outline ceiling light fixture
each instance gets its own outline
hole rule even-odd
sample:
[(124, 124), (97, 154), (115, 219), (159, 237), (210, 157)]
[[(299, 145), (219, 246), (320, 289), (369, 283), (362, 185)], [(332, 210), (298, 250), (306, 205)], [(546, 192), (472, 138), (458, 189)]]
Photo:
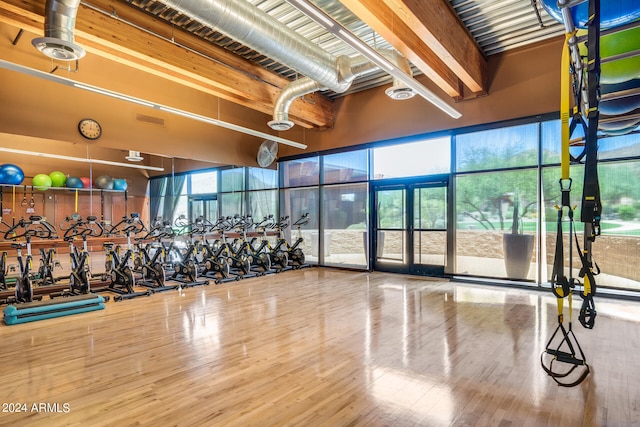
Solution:
[(91, 163), (132, 168), (156, 171), (164, 171), (164, 167), (158, 167), (125, 163), (116, 162), (104, 160), (88, 158), (76, 157), (31, 151), (1, 147), (0, 148), (0, 152), (4, 152), (16, 154), (50, 158), (61, 160), (66, 160), (87, 163)]
[(330, 33), (353, 48), (359, 53), (386, 71), (391, 75), (401, 81), (408, 87), (412, 88), (420, 95), (435, 106), (453, 118), (457, 119), (461, 117), (461, 113), (452, 107), (442, 99), (408, 74), (390, 62), (374, 49), (365, 43), (360, 39), (322, 10), (315, 5), (306, 0), (285, 0), (290, 4), (314, 21)]
[(79, 83), (73, 80), (13, 63), (0, 59), (0, 68), (16, 71), (28, 75), (73, 87), (87, 91), (156, 109), (184, 117), (260, 138), (263, 139), (268, 139), (300, 149), (306, 149), (307, 145), (241, 126), (187, 111), (156, 103), (85, 83)]

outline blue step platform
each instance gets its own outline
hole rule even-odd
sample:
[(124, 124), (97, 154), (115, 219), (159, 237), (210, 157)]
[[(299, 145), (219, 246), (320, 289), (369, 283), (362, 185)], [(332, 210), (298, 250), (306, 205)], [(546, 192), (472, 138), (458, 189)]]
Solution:
[(105, 299), (101, 296), (96, 294), (88, 294), (55, 299), (7, 306), (4, 310), (4, 324), (11, 325), (59, 317), (86, 312), (104, 309), (104, 303)]

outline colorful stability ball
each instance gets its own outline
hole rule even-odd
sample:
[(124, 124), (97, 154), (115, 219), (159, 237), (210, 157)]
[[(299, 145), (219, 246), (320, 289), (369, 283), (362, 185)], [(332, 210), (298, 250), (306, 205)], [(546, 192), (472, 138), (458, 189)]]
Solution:
[(52, 185), (52, 181), (48, 174), (38, 174), (33, 177), (32, 182), (33, 186), (38, 190), (43, 191), (49, 189)]
[(52, 187), (64, 187), (66, 183), (67, 179), (66, 175), (62, 172), (58, 171), (54, 171), (49, 174), (49, 176), (51, 179), (52, 183)]
[(71, 176), (66, 179), (66, 186), (69, 188), (83, 188), (84, 185), (81, 179), (77, 177)]
[[(636, 20), (640, 18), (640, 9), (637, 4), (637, 0), (610, 0), (601, 2), (600, 21), (601, 29), (613, 28)], [(585, 28), (589, 18), (588, 2), (584, 1), (570, 9), (573, 23), (578, 28)], [(549, 15), (559, 22), (563, 22), (562, 12), (557, 3), (557, 0), (542, 0), (542, 5)]]
[(84, 188), (91, 188), (92, 186), (92, 184), (90, 178), (86, 177), (81, 177), (80, 179), (83, 185), (81, 186)]
[(128, 186), (127, 181), (124, 179), (113, 179), (113, 189), (119, 191), (126, 191)]
[(4, 164), (0, 166), (0, 184), (18, 185), (21, 184), (24, 179), (24, 173), (21, 168), (16, 165), (12, 164)]
[[(620, 32), (602, 36), (600, 40), (600, 54), (602, 60), (615, 56), (635, 51), (640, 49), (640, 26), (632, 28)], [(609, 85), (622, 83), (640, 77), (640, 55), (637, 55), (608, 62), (603, 62), (601, 66), (600, 83)], [(586, 56), (588, 52), (585, 43), (580, 43), (580, 54)], [(586, 35), (586, 31), (579, 31), (577, 35)]]
[(113, 188), (113, 180), (110, 176), (106, 175), (102, 175), (95, 179), (95, 186), (100, 189), (112, 190)]
[[(629, 132), (634, 129), (640, 125), (640, 119), (627, 119), (625, 120), (620, 120), (611, 122), (605, 121), (598, 124), (598, 129), (606, 133), (607, 132), (623, 131), (627, 128)], [(606, 116), (601, 117), (606, 119)]]
[(633, 90), (636, 94), (626, 96), (607, 100), (600, 101), (598, 108), (601, 114), (610, 115), (620, 115), (628, 113), (636, 109), (640, 108), (640, 79), (634, 79), (621, 84), (611, 85), (601, 84), (601, 93), (604, 95), (617, 92)]

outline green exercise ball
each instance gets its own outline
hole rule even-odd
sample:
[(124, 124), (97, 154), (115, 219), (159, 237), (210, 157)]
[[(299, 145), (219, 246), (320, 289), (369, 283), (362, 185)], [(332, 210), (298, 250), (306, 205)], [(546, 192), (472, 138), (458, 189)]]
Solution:
[(33, 186), (38, 190), (44, 191), (45, 190), (49, 189), (52, 185), (52, 181), (49, 175), (45, 174), (38, 174), (33, 177), (32, 182)]
[[(600, 39), (600, 54), (603, 61), (607, 58), (612, 56), (634, 51), (640, 49), (640, 26), (623, 31), (603, 36)], [(640, 77), (640, 55), (634, 56), (609, 62), (605, 62), (601, 63), (601, 67), (600, 84), (615, 84), (625, 82)], [(585, 43), (580, 43), (580, 54), (586, 57), (588, 53)], [(585, 35), (587, 31), (579, 31), (577, 35)]]
[(54, 171), (49, 174), (49, 178), (50, 177), (52, 182), (51, 186), (54, 187), (64, 187), (66, 183), (67, 178), (65, 174), (59, 171)]

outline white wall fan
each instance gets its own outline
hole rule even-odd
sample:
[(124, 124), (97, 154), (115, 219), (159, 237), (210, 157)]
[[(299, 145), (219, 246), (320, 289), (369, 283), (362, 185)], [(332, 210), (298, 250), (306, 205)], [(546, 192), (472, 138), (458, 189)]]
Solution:
[(259, 166), (264, 168), (269, 166), (276, 160), (278, 151), (278, 142), (271, 140), (264, 140), (259, 147), (257, 155), (257, 162)]

